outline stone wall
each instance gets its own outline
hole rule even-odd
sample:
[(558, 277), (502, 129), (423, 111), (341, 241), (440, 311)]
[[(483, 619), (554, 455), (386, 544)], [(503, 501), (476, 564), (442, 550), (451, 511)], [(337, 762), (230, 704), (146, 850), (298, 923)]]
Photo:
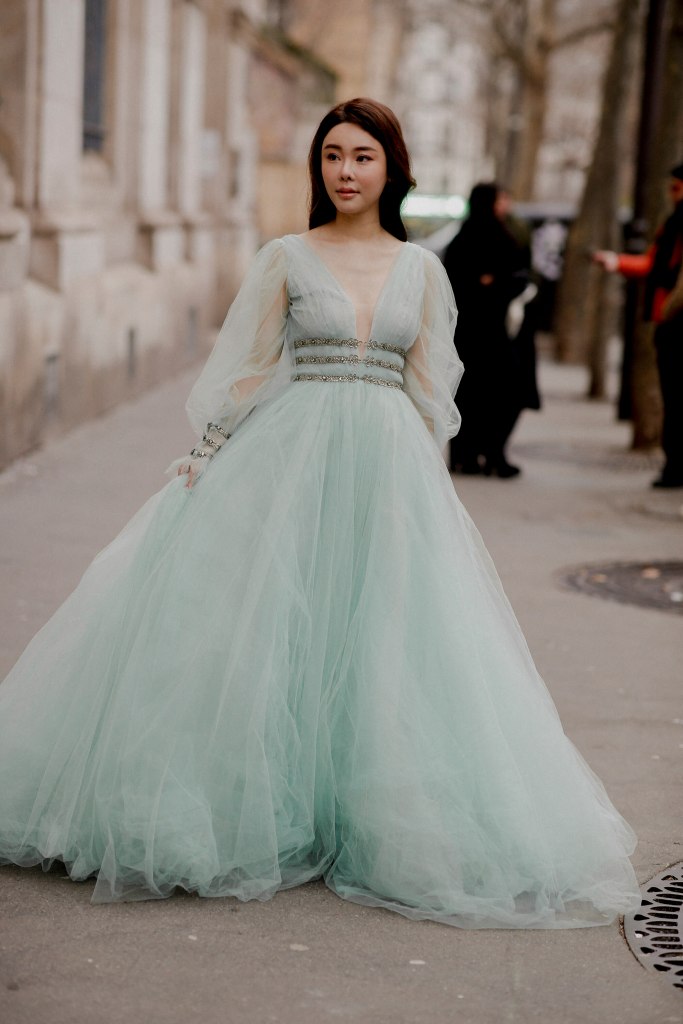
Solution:
[[(84, 0), (3, 0), (0, 56), (0, 467), (53, 436), (154, 384), (206, 353), (213, 327), (222, 320), (256, 246), (267, 237), (300, 227), (300, 216), (286, 200), (297, 170), (305, 184), (298, 140), (310, 128), (311, 95), (326, 101), (334, 77), (311, 57), (268, 32), (266, 0), (109, 0), (101, 5)], [(288, 116), (286, 147), (267, 140), (255, 97), (259, 75), (282, 77), (277, 90)], [(99, 68), (103, 91), (101, 145), (84, 143), (84, 66)], [(86, 36), (86, 16), (98, 8), (105, 14), (103, 43), (99, 56)]]

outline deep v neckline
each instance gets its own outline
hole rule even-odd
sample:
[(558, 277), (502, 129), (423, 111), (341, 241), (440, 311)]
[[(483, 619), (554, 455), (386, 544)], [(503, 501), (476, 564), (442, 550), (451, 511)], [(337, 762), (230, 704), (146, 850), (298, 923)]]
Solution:
[(383, 281), (375, 300), (370, 321), (369, 337), (364, 341), (358, 338), (358, 315), (356, 306), (347, 290), (319, 253), (299, 235), (293, 235), (322, 268), (346, 302), (353, 314), (354, 326), (354, 338), (358, 343), (360, 357), (364, 359), (367, 349), (374, 337), (375, 323), (379, 309), (393, 279), (398, 265), (404, 253), (410, 247), (408, 242), (403, 243)]

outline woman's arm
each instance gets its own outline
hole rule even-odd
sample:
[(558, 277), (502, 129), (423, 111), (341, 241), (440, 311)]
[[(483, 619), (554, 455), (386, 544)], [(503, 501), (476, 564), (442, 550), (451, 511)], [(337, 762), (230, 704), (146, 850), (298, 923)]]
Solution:
[(618, 272), (628, 278), (638, 278), (647, 276), (652, 269), (656, 250), (656, 246), (651, 246), (646, 253), (638, 254), (619, 253), (607, 250), (599, 250), (593, 253), (593, 260), (609, 272)]
[(458, 433), (460, 417), (453, 398), (463, 371), (463, 366), (457, 354), (453, 339), (457, 315), (454, 297), (446, 272), (436, 255), (424, 250), (424, 285), (422, 318), (418, 335), (407, 353), (404, 375), (404, 389), (417, 408), (440, 449), (444, 447), (448, 439)]
[[(167, 471), (189, 476), (186, 486), (191, 488), (199, 475), (204, 471), (238, 426), (261, 401), (265, 400), (278, 384), (278, 370), (282, 361), (288, 302), (284, 245), (279, 239), (268, 244), (258, 253), (226, 318), (211, 355), (190, 394), (187, 405), (190, 421), (203, 436), (189, 455), (175, 461)], [(279, 379), (290, 379), (286, 367), (279, 375)]]

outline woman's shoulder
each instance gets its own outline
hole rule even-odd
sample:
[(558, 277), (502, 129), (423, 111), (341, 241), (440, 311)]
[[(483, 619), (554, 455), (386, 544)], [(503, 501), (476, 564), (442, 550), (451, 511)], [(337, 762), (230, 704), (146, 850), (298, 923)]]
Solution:
[(286, 264), (286, 245), (285, 236), (270, 239), (262, 244), (257, 250), (253, 258), (252, 266), (262, 269)]
[(262, 244), (254, 254), (248, 264), (244, 280), (257, 280), (266, 282), (283, 280), (287, 277), (288, 263), (284, 238), (273, 238)]
[(310, 232), (299, 233), (288, 233), (272, 240), (270, 244), (273, 252), (279, 252), (284, 260), (293, 260), (302, 250), (312, 249), (312, 247), (306, 239)]
[(413, 242), (409, 241), (404, 244), (421, 256), (421, 257), (425, 262), (434, 263), (441, 265), (441, 261), (435, 252), (434, 252), (418, 242)]
[(406, 245), (411, 247), (415, 254), (416, 259), (419, 259), (425, 270), (426, 274), (434, 275), (445, 274), (445, 269), (442, 261), (436, 253), (417, 243), (407, 241)]
[(258, 249), (258, 253), (264, 253), (268, 252), (275, 253), (283, 250), (285, 246), (287, 236), (273, 238), (263, 243)]
[(312, 229), (299, 233), (288, 233), (277, 239), (284, 247), (295, 247), (302, 244), (307, 245), (311, 248), (311, 242), (315, 242), (319, 229)]

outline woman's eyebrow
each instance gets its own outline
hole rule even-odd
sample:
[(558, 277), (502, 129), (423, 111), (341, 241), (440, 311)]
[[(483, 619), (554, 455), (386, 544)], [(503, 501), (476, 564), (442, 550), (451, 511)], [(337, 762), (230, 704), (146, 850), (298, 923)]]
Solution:
[[(365, 151), (376, 152), (376, 148), (367, 144), (366, 146), (358, 146), (353, 148), (353, 152), (358, 152)], [(323, 149), (331, 149), (340, 150), (343, 148), (337, 144), (328, 144), (323, 145)]]

